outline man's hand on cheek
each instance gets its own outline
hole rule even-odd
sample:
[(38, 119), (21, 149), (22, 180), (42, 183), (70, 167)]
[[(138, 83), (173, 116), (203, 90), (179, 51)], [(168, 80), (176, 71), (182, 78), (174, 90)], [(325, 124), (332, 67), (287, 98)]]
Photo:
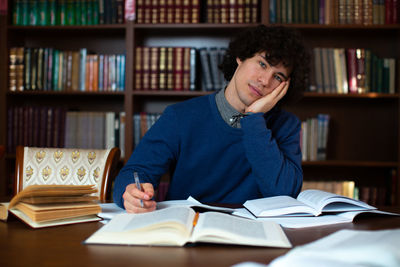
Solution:
[(251, 105), (246, 108), (245, 112), (249, 112), (256, 113), (260, 112), (265, 113), (272, 109), (277, 103), (280, 99), (282, 99), (287, 92), (289, 86), (289, 82), (290, 80), (283, 82), (276, 88), (270, 93), (253, 102)]

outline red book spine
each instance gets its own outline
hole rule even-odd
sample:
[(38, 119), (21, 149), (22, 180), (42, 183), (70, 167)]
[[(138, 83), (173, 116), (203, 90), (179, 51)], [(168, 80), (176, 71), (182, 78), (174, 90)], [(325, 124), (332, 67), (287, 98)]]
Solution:
[(357, 93), (357, 74), (356, 63), (357, 65), (356, 58), (356, 49), (350, 48), (352, 49), (347, 49), (346, 53), (347, 55), (347, 63), (348, 77), (349, 89), (349, 93)]
[(184, 48), (182, 47), (176, 47), (174, 50), (174, 56), (175, 60), (174, 69), (174, 90), (179, 91), (183, 90), (183, 52)]
[(150, 89), (153, 90), (159, 90), (159, 48), (157, 47), (151, 47), (150, 50), (150, 65), (151, 63), (150, 70)]
[(399, 3), (398, 0), (392, 0), (392, 23), (396, 24), (399, 23), (398, 14)]
[(142, 59), (143, 51), (142, 53), (143, 47), (136, 47), (135, 56), (135, 86), (134, 90), (142, 90), (143, 87), (142, 82), (143, 79), (142, 75), (142, 70), (143, 64)]
[(143, 79), (142, 90), (149, 90), (150, 88), (150, 47), (143, 47), (142, 52), (142, 56), (143, 62), (142, 66), (143, 70)]

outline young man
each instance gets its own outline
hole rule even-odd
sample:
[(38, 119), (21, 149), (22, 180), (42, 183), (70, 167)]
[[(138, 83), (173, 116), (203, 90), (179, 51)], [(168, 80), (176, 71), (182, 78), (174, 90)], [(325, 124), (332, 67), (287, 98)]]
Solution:
[[(249, 199), (281, 195), (297, 196), (302, 186), (302, 176), (300, 142), (300, 131), (301, 123), (297, 117), (279, 108), (280, 104), (299, 94), (305, 88), (308, 71), (309, 55), (298, 34), (293, 30), (281, 27), (269, 27), (262, 25), (246, 30), (230, 43), (221, 68), (225, 77), (229, 82), (226, 88), (214, 94), (195, 98), (169, 106), (157, 122), (145, 135), (116, 179), (114, 187), (114, 201), (129, 212), (137, 213), (155, 210), (154, 191), (164, 173), (170, 172), (170, 185), (166, 199), (186, 199), (189, 195), (204, 203), (242, 203)], [(133, 173), (138, 172), (141, 181), (142, 192), (135, 185)]]

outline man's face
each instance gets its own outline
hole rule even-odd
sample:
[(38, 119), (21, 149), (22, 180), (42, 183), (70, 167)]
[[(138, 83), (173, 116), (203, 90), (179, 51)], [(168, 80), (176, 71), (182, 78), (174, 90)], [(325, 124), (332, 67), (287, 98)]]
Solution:
[(265, 57), (265, 51), (260, 53), (256, 53), (254, 56), (243, 61), (237, 59), (238, 66), (233, 77), (234, 87), (235, 93), (237, 97), (235, 104), (236, 108), (242, 109), (250, 105), (258, 99), (269, 94), (284, 81), (288, 80), (289, 74), (289, 70), (280, 63), (278, 65), (272, 66), (268, 63)]

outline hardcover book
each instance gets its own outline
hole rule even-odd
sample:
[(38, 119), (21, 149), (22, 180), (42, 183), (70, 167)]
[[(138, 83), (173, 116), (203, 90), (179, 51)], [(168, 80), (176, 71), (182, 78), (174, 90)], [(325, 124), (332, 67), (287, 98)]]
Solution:
[(32, 185), (27, 187), (12, 198), (10, 203), (0, 203), (0, 219), (5, 221), (8, 218), (9, 212), (13, 214), (31, 227), (36, 228), (90, 221), (96, 221), (101, 220), (95, 215), (101, 211), (100, 205), (97, 203), (98, 197), (90, 194), (96, 193), (97, 189), (92, 185)]

